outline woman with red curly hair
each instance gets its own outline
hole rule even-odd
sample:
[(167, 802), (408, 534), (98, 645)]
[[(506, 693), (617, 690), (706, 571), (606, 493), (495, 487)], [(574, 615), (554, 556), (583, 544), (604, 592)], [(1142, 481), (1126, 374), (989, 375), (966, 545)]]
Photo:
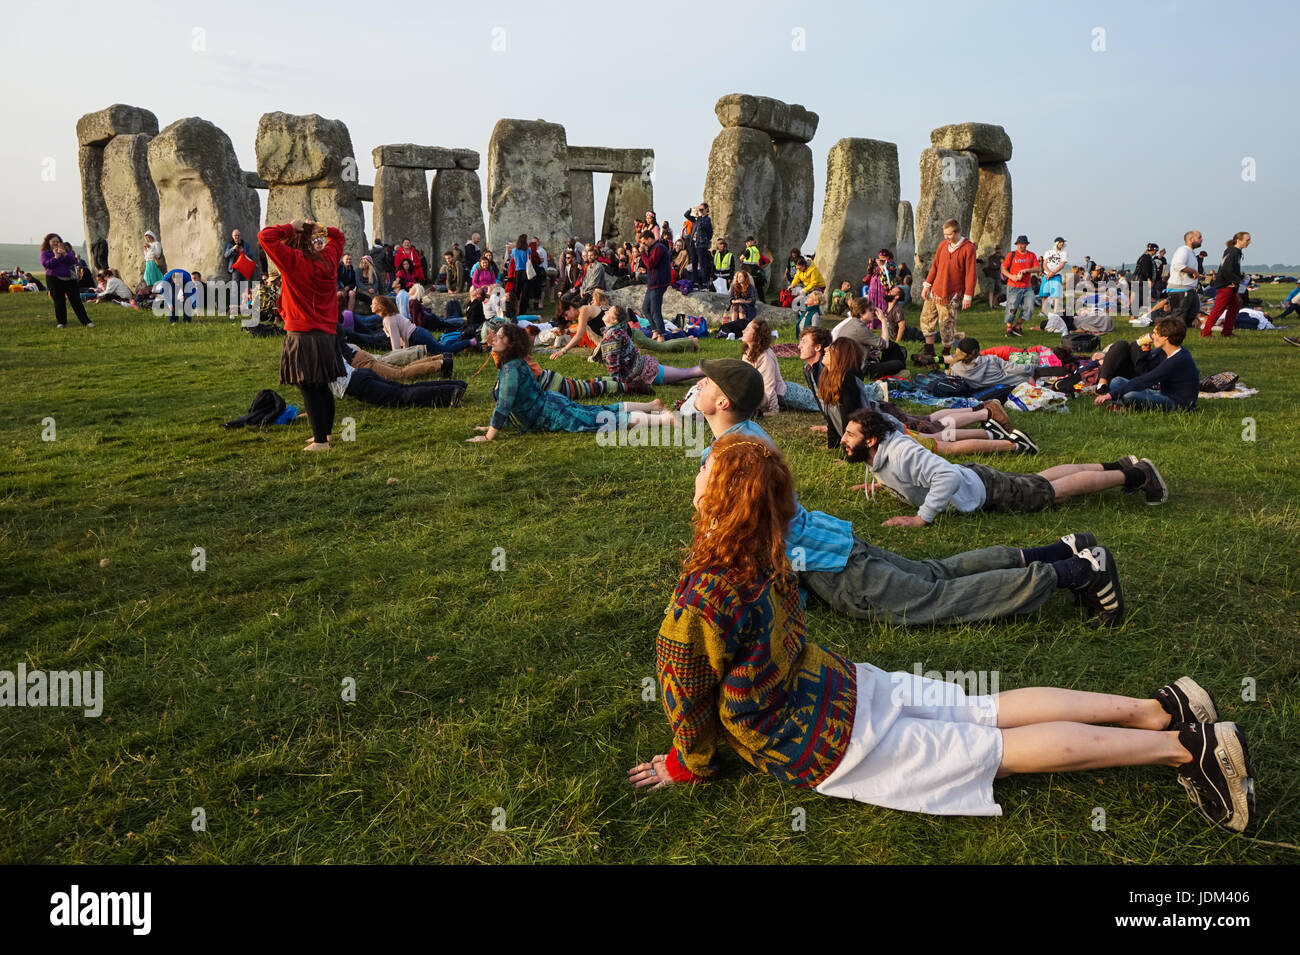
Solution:
[(1235, 831), (1244, 830), (1253, 809), (1253, 789), (1244, 734), (1234, 723), (1218, 722), (1212, 697), (1187, 676), (1163, 687), (1150, 699), (1042, 687), (969, 697), (961, 686), (909, 673), (889, 673), (808, 642), (796, 580), (786, 556), (783, 537), (796, 508), (790, 471), (779, 450), (761, 438), (736, 432), (718, 439), (696, 479), (694, 539), (657, 640), (657, 670), (674, 739), (671, 750), (629, 770), (632, 785), (657, 789), (676, 782), (704, 782), (717, 774), (716, 750), (724, 741), (754, 767), (793, 785), (889, 808), (945, 815), (1001, 815), (993, 794), (993, 779), (1015, 773), (1069, 771), (1131, 765), (1175, 766), (1194, 803), (1212, 822)]

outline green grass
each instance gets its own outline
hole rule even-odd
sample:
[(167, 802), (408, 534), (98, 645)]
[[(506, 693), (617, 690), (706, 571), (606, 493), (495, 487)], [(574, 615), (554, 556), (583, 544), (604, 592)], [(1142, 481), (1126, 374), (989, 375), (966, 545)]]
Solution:
[[(1295, 862), (1300, 808), (1297, 527), (1300, 523), (1297, 351), (1269, 332), (1191, 346), (1203, 373), (1232, 369), (1261, 393), (1251, 400), (1207, 402), (1192, 416), (1111, 415), (1076, 401), (1069, 415), (1020, 415), (1043, 451), (1036, 459), (1002, 456), (988, 462), (1024, 470), (1135, 453), (1157, 460), (1173, 494), (1159, 509), (1112, 491), (1036, 515), (947, 517), (929, 530), (881, 529), (903, 506), (849, 493), (862, 472), (836, 460), (802, 415), (780, 414), (768, 428), (788, 452), (803, 503), (853, 520), (859, 534), (910, 557), (942, 555), (991, 543), (1038, 544), (1072, 530), (1091, 529), (1117, 553), (1132, 617), (1122, 629), (1098, 633), (1060, 596), (1035, 617), (999, 624), (907, 629), (848, 621), (814, 605), (807, 616), (812, 639), (888, 669), (998, 670), (1002, 688), (1046, 684), (1144, 695), (1182, 673), (1194, 674), (1249, 731), (1259, 796), (1256, 838), (1233, 837), (1204, 825), (1168, 771), (1145, 768), (1010, 779), (996, 784), (1002, 819), (947, 819), (899, 813), (786, 788), (727, 755), (724, 781), (636, 795), (624, 783), (627, 767), (665, 749), (671, 739), (660, 702), (642, 701), (642, 679), (654, 675), (654, 638), (688, 538), (693, 464), (678, 448), (600, 448), (591, 435), (536, 435), (479, 446), (463, 442), (490, 415), (490, 376), (479, 376), (458, 411), (386, 410), (341, 400), (338, 414), (356, 419), (356, 441), (325, 455), (301, 454), (307, 427), (225, 431), (220, 423), (243, 414), (257, 389), (277, 386), (280, 340), (253, 340), (223, 319), (170, 328), (149, 314), (98, 306), (96, 329), (55, 331), (44, 297), (0, 296), (3, 371), (0, 669), (103, 669), (108, 700), (99, 719), (56, 708), (0, 710), (0, 862), (719, 862), (1242, 863)], [(978, 308), (960, 323), (990, 343), (1001, 337), (998, 314)], [(706, 343), (705, 355), (736, 354), (736, 343)], [(191, 809), (202, 806), (208, 831), (191, 831)], [(356, 679), (356, 703), (341, 701), (343, 678)], [(193, 547), (206, 549), (206, 571), (191, 571)], [(41, 441), (43, 418), (55, 418), (57, 441)], [(560, 367), (577, 376), (594, 366), (566, 358)], [(794, 808), (807, 810), (806, 831), (791, 831)], [(495, 547), (505, 549), (507, 572), (491, 570)], [(1255, 418), (1256, 441), (1242, 441), (1244, 416)], [(1094, 807), (1106, 810), (1106, 831), (1091, 829)], [(1242, 679), (1255, 680), (1257, 699), (1242, 701)], [(783, 361), (787, 379), (801, 380), (797, 361)], [(492, 829), (494, 807), (505, 809), (503, 831)], [(461, 378), (480, 360), (457, 362)]]

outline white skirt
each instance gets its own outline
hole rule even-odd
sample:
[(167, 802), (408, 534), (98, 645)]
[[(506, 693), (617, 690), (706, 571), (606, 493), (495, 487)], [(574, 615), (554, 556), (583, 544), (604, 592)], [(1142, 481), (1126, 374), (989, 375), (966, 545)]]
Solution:
[(857, 702), (850, 744), (836, 770), (815, 789), (825, 795), (855, 800), (892, 809), (946, 815), (999, 816), (1002, 810), (993, 798), (992, 783), (1002, 760), (1002, 734), (997, 728), (997, 707), (993, 696), (967, 696), (962, 686), (904, 672), (888, 673), (868, 663), (857, 666)]

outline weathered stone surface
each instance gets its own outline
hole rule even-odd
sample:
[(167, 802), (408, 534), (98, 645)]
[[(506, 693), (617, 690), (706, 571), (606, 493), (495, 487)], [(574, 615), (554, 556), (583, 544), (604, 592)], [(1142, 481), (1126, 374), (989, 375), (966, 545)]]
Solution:
[(916, 247), (913, 206), (909, 201), (900, 201), (898, 205), (898, 222), (895, 243), (891, 250), (894, 254), (894, 261), (898, 264), (906, 263), (909, 269), (913, 266)]
[(192, 271), (198, 268), (206, 278), (225, 278), (224, 250), (233, 229), (238, 229), (253, 248), (252, 256), (256, 259), (256, 238), (259, 226), (260, 206), (256, 192), (246, 185), (230, 138), (212, 123), (197, 117), (187, 117), (168, 125), (147, 146), (149, 170), (158, 194), (159, 220), (169, 264)]
[(358, 182), (358, 164), (347, 127), (342, 121), (326, 119), (316, 114), (300, 115), (272, 112), (260, 117), (256, 141), (257, 173), (268, 183), (274, 185), (312, 185), (347, 191)]
[(148, 148), (151, 135), (142, 133), (114, 136), (103, 149), (102, 168), (100, 186), (109, 222), (108, 238), (110, 267), (118, 270), (125, 282), (133, 286), (142, 279), (144, 267), (144, 234), (146, 230), (153, 231), (163, 242), (164, 255), (167, 251), (166, 238), (159, 226), (158, 196), (148, 168)]
[(453, 243), (459, 243), (463, 247), (472, 234), (485, 232), (482, 207), (482, 191), (478, 173), (472, 169), (442, 169), (435, 175), (430, 194), (433, 242), (430, 260), (440, 262), (442, 253), (450, 249)]
[(102, 110), (83, 115), (77, 122), (78, 143), (82, 146), (104, 145), (116, 135), (145, 134), (151, 136), (158, 134), (159, 126), (156, 116), (150, 111), (142, 108), (121, 104), (115, 104)]
[(921, 193), (916, 213), (916, 255), (915, 278), (917, 285), (923, 282), (939, 242), (943, 239), (942, 224), (949, 219), (957, 219), (963, 234), (969, 236), (979, 175), (978, 161), (973, 153), (931, 147), (923, 151), (920, 159)]
[(846, 138), (838, 141), (828, 152), (826, 188), (821, 226), (816, 248), (816, 262), (829, 287), (836, 287), (845, 279), (857, 285), (867, 271), (868, 261), (880, 248), (894, 245), (898, 235), (899, 175), (897, 146), (892, 143), (860, 138)]
[[(677, 314), (706, 317), (712, 331), (728, 319), (730, 300), (729, 294), (706, 292), (695, 292), (687, 296), (670, 287), (666, 290), (662, 305), (662, 314), (672, 321)], [(613, 304), (639, 311), (645, 294), (645, 285), (632, 285), (608, 293)], [(791, 309), (761, 303), (756, 306), (756, 317), (766, 321), (773, 327), (793, 324), (795, 317)], [(670, 364), (686, 364), (672, 360), (673, 356), (667, 356)], [(781, 340), (790, 341), (788, 335)]]
[(307, 218), (339, 229), (345, 233), (345, 251), (353, 255), (354, 263), (359, 262), (366, 249), (363, 213), (360, 202), (351, 191), (344, 193), (337, 189), (307, 185), (274, 185), (269, 189), (265, 221), (269, 225), (289, 222), (296, 218)]
[(359, 184), (355, 186), (355, 197), (358, 201), (365, 202), (374, 202), (374, 191), (373, 186)]
[(653, 209), (653, 184), (638, 173), (616, 173), (612, 175), (604, 212), (602, 239), (618, 242), (635, 241), (634, 220), (644, 220), (644, 213)]
[(84, 146), (79, 146), (78, 156), (82, 190), (83, 219), (86, 245), (88, 249), (99, 239), (108, 237), (110, 222), (108, 210), (101, 189), (101, 182), (103, 162), (103, 148), (99, 146)]
[(452, 150), (456, 168), (471, 170), (477, 170), (480, 165), (480, 155), (477, 151), (469, 149), (457, 148)]
[[(978, 182), (972, 218), (970, 237), (977, 247), (977, 254), (981, 259), (992, 253), (999, 244), (1005, 253), (1011, 250), (1012, 228), (1012, 194), (1010, 174), (1005, 163), (981, 164), (978, 171)], [(977, 273), (977, 281), (981, 291), (987, 291), (985, 278), (982, 267)]]
[(572, 171), (581, 171), (607, 173), (632, 173), (639, 174), (653, 170), (654, 151), (649, 149), (574, 146), (570, 145), (568, 149), (568, 169)]
[(767, 133), (775, 140), (793, 140), (806, 143), (814, 137), (819, 120), (818, 115), (797, 104), (788, 104), (771, 98), (744, 94), (729, 94), (721, 97), (715, 105), (715, 113), (723, 128), (745, 127), (760, 130)]
[(263, 115), (259, 122), (256, 146), (258, 175), (269, 184), (266, 222), (283, 223), (298, 217), (309, 218), (340, 229), (346, 234), (345, 249), (358, 262), (366, 247), (363, 212), (357, 186), (357, 162), (348, 130), (344, 122), (322, 118), (318, 114), (298, 115), (274, 112)]
[(269, 188), (269, 184), (260, 176), (254, 171), (249, 171), (245, 170), (243, 173), (245, 183), (249, 188), (265, 190)]
[(595, 236), (595, 219), (594, 186), (592, 173), (570, 169), (568, 177), (572, 209), (571, 234), (579, 237), (585, 244)]
[(495, 125), (488, 147), (487, 196), (490, 246), (500, 259), (506, 245), (522, 233), (539, 236), (543, 246), (549, 250), (561, 249), (566, 244), (572, 220), (572, 210), (569, 190), (566, 134), (563, 126), (539, 120), (500, 119)]
[[(775, 180), (770, 210), (761, 233), (755, 236), (760, 248), (771, 248), (777, 261), (784, 261), (789, 249), (796, 247), (802, 248), (808, 235), (812, 219), (814, 180), (812, 152), (806, 144), (792, 140), (775, 143), (774, 150)], [(744, 234), (736, 237), (743, 246)]]
[(964, 123), (944, 126), (934, 129), (931, 134), (932, 147), (973, 152), (981, 163), (1006, 162), (1012, 157), (1012, 143), (1003, 126), (979, 123)]
[(703, 199), (709, 203), (715, 238), (725, 238), (731, 251), (741, 250), (746, 235), (759, 235), (767, 221), (776, 181), (775, 155), (771, 138), (764, 132), (746, 127), (727, 127), (720, 132), (713, 142), (709, 156)]
[(372, 221), (373, 234), (396, 246), (405, 238), (409, 238), (415, 247), (424, 251), (432, 263), (433, 252), (429, 200), (427, 196), (425, 169), (385, 164), (378, 167), (375, 176)]
[(454, 150), (433, 146), (408, 144), (390, 144), (377, 146), (372, 151), (372, 158), (375, 169), (387, 166), (427, 170), (457, 167)]

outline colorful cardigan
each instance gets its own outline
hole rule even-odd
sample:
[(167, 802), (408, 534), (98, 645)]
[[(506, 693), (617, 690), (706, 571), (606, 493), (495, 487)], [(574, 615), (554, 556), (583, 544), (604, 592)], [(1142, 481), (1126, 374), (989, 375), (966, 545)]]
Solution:
[(826, 648), (807, 643), (798, 591), (793, 578), (738, 586), (721, 575), (697, 571), (680, 579), (657, 640), (657, 665), (664, 704), (675, 738), (666, 763), (669, 773), (676, 781), (702, 781), (717, 773), (715, 754), (719, 740), (726, 740), (746, 762), (782, 781), (812, 789), (833, 772), (850, 743), (856, 700), (856, 667)]

